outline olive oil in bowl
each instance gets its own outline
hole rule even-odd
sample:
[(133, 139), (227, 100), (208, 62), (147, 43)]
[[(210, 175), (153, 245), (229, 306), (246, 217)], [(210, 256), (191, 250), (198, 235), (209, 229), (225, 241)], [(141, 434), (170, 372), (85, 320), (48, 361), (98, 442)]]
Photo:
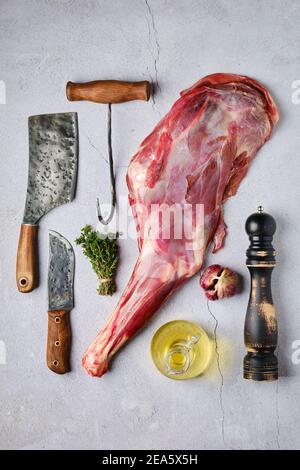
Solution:
[(212, 349), (211, 342), (206, 332), (199, 326), (191, 322), (182, 320), (176, 320), (165, 324), (157, 330), (152, 340), (151, 347), (151, 352), (154, 363), (161, 373), (170, 378), (180, 380), (192, 378), (202, 374), (208, 366), (211, 358), (211, 351)]

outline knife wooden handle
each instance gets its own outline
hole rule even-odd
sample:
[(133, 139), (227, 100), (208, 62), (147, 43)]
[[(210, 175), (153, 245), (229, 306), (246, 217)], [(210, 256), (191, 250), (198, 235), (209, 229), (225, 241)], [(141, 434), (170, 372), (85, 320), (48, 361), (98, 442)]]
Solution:
[(108, 104), (110, 103), (115, 104), (135, 100), (141, 100), (148, 101), (150, 96), (150, 83), (147, 81), (133, 82), (129, 82), (113, 80), (99, 80), (83, 83), (74, 83), (69, 81), (66, 86), (66, 93), (69, 101), (75, 101), (86, 100), (98, 103)]
[(70, 312), (67, 310), (58, 310), (54, 311), (48, 311), (48, 329), (47, 352), (47, 364), (49, 369), (58, 374), (63, 374), (70, 371), (70, 357), (71, 339), (70, 316)]
[(38, 225), (22, 224), (20, 232), (17, 256), (16, 275), (17, 288), (20, 292), (25, 293), (32, 291), (37, 285), (37, 237)]

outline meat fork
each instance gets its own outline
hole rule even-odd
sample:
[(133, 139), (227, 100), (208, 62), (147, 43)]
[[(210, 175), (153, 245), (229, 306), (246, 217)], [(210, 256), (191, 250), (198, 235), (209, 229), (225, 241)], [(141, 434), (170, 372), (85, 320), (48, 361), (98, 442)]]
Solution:
[(108, 156), (110, 177), (111, 197), (111, 207), (109, 215), (105, 220), (102, 215), (99, 199), (97, 197), (97, 215), (100, 223), (107, 226), (112, 219), (114, 214), (117, 198), (116, 199), (115, 177), (113, 160), (112, 141), (112, 131), (111, 120), (112, 118), (111, 105), (134, 100), (141, 100), (148, 101), (150, 97), (150, 83), (147, 81), (133, 82), (129, 82), (113, 80), (98, 80), (93, 82), (79, 83), (68, 82), (66, 88), (67, 97), (69, 101), (78, 101), (85, 100), (108, 105), (107, 135), (108, 141)]

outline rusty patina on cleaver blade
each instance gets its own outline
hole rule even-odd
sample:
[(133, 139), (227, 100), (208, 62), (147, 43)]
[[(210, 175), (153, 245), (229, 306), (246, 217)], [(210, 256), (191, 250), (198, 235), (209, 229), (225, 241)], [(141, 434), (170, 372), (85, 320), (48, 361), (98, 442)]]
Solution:
[(76, 182), (78, 151), (77, 113), (61, 113), (55, 114), (32, 116), (28, 119), (29, 129), (29, 165), (27, 195), (23, 223), (26, 224), (36, 224), (40, 218), (52, 209), (60, 205), (71, 201), (74, 197)]
[(77, 113), (58, 113), (43, 115), (31, 116), (28, 121), (29, 129), (29, 163), (27, 193), (23, 221), (20, 235), (17, 259), (17, 286), (20, 292), (29, 292), (36, 287), (37, 281), (36, 250), (37, 224), (41, 217), (54, 208), (62, 204), (72, 201), (75, 193), (77, 174), (78, 150), (78, 134)]

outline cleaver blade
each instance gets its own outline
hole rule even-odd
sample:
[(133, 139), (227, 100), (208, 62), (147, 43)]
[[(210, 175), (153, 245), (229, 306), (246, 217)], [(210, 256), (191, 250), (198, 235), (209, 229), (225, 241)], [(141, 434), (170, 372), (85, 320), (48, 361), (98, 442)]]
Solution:
[(58, 206), (72, 201), (75, 194), (78, 159), (78, 130), (77, 113), (56, 113), (32, 116), (28, 118), (29, 140), (29, 160), (27, 193), (23, 220), (20, 233), (17, 258), (17, 286), (20, 292), (30, 292), (37, 286), (37, 258), (36, 254), (37, 246), (37, 229), (39, 220), (52, 209)]

